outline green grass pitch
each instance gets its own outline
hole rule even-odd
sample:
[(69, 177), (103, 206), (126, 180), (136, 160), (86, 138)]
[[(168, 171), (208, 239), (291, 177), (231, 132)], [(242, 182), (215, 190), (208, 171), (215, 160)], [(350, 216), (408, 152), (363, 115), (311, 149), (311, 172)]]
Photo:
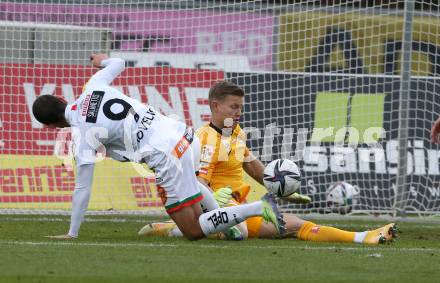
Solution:
[[(375, 247), (352, 244), (315, 243), (300, 241), (295, 239), (273, 240), (264, 240), (256, 239), (237, 242), (214, 240), (204, 240), (193, 242), (182, 239), (158, 238), (154, 237), (142, 238), (137, 236), (137, 230), (147, 221), (146, 217), (128, 217), (126, 221), (112, 217), (88, 217), (89, 221), (83, 224), (80, 238), (73, 241), (52, 241), (42, 237), (46, 235), (61, 234), (67, 231), (69, 218), (57, 216), (0, 215), (0, 282), (177, 282), (369, 282), (440, 282), (440, 225), (421, 223), (399, 223), (399, 239), (392, 244)], [(384, 222), (346, 221), (314, 221), (318, 223), (336, 226), (344, 229), (361, 231), (382, 225)]]

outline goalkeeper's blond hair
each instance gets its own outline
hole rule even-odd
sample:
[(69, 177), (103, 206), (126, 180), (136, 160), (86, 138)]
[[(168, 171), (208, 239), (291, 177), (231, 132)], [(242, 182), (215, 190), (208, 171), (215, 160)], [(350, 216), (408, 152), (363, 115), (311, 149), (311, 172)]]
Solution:
[(231, 82), (224, 80), (216, 83), (210, 88), (209, 93), (209, 101), (210, 105), (213, 100), (222, 101), (226, 96), (230, 95), (242, 97), (245, 95), (244, 90), (235, 84)]

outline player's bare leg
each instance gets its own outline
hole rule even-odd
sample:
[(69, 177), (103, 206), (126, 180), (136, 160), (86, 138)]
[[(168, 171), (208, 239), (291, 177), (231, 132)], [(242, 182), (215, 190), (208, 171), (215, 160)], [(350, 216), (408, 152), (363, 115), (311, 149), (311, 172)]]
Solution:
[(205, 213), (203, 213), (199, 203), (184, 207), (170, 214), (170, 217), (174, 220), (178, 227), (185, 237), (191, 240), (196, 240), (208, 235), (224, 231), (229, 228), (236, 225), (253, 216), (261, 216), (265, 221), (273, 223), (279, 235), (281, 235), (285, 232), (284, 222), (281, 215), (278, 210), (274, 197), (270, 194), (266, 194), (261, 200), (252, 203), (216, 209)]
[(199, 202), (190, 206), (184, 207), (177, 211), (170, 214), (170, 216), (176, 224), (181, 232), (187, 239), (192, 240), (196, 240), (205, 237), (205, 235), (202, 230), (199, 223), (199, 218), (202, 213), (202, 209)]

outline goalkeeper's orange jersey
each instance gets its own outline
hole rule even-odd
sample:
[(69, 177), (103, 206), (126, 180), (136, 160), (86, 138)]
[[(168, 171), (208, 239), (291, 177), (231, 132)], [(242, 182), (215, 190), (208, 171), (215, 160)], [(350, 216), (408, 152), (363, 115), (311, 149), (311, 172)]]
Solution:
[(214, 191), (222, 187), (231, 187), (233, 194), (237, 201), (243, 202), (250, 190), (250, 186), (243, 181), (243, 162), (249, 155), (249, 150), (246, 145), (246, 134), (238, 124), (231, 134), (225, 131), (222, 136), (222, 130), (210, 123), (198, 129), (196, 133), (200, 140), (201, 144), (201, 166), (198, 176), (206, 180), (210, 186)]

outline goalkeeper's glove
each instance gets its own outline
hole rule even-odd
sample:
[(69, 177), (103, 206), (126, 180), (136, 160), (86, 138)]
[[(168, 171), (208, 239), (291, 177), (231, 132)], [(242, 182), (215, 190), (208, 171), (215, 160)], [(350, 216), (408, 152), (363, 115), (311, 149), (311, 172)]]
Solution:
[(213, 193), (213, 195), (220, 207), (224, 207), (225, 205), (229, 203), (229, 202), (232, 198), (232, 189), (231, 189), (227, 187), (222, 187), (224, 188), (220, 188)]
[(296, 192), (291, 195), (284, 197), (281, 198), (281, 199), (289, 202), (292, 203), (306, 204), (311, 202), (311, 198), (308, 196), (300, 194)]

